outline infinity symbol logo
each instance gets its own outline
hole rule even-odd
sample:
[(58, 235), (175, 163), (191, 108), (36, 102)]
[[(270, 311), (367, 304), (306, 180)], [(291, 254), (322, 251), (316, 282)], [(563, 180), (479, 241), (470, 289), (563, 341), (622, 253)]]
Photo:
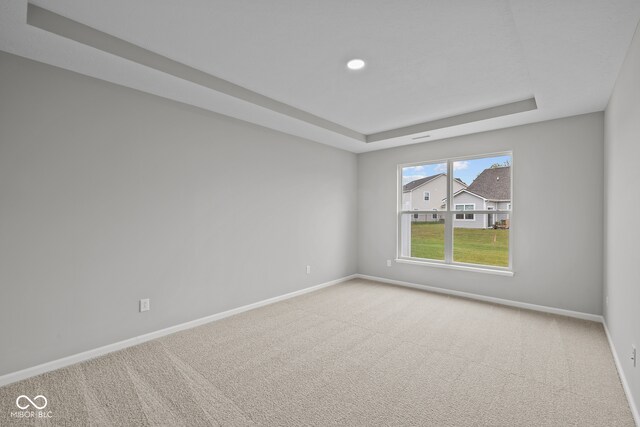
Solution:
[[(16, 406), (22, 410), (26, 409), (31, 405), (37, 409), (39, 410), (44, 409), (47, 405), (47, 398), (42, 395), (38, 395), (33, 398), (33, 400), (28, 397), (29, 396), (24, 395), (20, 395), (16, 400)], [(41, 399), (44, 403), (40, 406), (34, 402), (38, 400), (39, 399)], [(21, 400), (25, 400), (29, 402), (23, 406), (20, 403)]]

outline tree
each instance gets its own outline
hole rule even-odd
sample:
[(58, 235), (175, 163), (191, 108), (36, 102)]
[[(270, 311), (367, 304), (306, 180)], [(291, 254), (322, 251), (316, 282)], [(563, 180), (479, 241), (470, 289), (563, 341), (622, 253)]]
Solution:
[(507, 167), (511, 166), (510, 161), (511, 160), (507, 160), (503, 162), (502, 163), (498, 162), (491, 165), (490, 167), (491, 169), (496, 168), (503, 167)]

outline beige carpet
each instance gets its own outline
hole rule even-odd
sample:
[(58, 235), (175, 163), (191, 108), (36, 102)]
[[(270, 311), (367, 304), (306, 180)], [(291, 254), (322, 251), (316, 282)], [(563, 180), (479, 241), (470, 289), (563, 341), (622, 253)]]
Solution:
[(634, 426), (603, 329), (600, 324), (358, 280), (352, 281), (215, 322), (5, 387), (0, 389), (0, 424), (21, 425), (35, 422), (10, 420), (17, 395), (46, 395), (54, 418), (36, 424), (75, 425), (288, 425), (346, 426), (407, 425), (457, 426), (474, 425), (513, 426)]

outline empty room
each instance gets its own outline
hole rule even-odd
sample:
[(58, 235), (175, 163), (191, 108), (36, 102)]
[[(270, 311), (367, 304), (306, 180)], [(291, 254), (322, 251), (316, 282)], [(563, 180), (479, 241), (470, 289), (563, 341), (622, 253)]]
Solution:
[(0, 426), (640, 426), (640, 229), (634, 225), (640, 205), (640, 0), (341, 0), (82, 0), (7, 0), (0, 2)]

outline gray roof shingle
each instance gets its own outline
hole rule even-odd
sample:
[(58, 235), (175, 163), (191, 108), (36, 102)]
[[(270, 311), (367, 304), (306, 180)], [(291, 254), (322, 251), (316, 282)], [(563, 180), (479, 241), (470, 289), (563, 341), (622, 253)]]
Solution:
[[(416, 188), (423, 184), (436, 178), (442, 176), (448, 175), (444, 173), (440, 173), (438, 174), (429, 176), (415, 180), (403, 185), (403, 192), (411, 191)], [(466, 184), (458, 178), (454, 179), (466, 187)]]
[(511, 167), (509, 166), (485, 169), (467, 188), (467, 190), (484, 198), (490, 200), (511, 200)]
[(431, 180), (440, 176), (445, 175), (444, 173), (440, 173), (438, 174), (429, 176), (412, 181), (404, 185), (403, 186), (403, 192), (405, 192), (410, 191), (423, 184)]

